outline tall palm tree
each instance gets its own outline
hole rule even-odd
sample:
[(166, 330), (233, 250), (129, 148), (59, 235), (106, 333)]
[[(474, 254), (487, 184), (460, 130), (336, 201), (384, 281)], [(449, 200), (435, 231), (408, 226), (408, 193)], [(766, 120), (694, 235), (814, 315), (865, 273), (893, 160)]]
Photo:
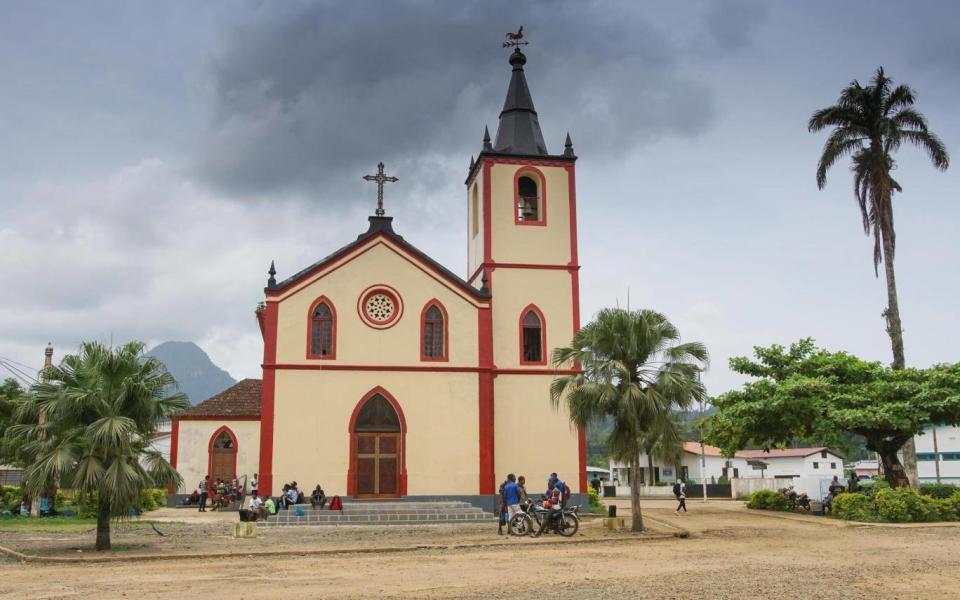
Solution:
[(643, 531), (638, 478), (640, 457), (648, 434), (663, 427), (674, 407), (685, 408), (704, 397), (706, 392), (696, 376), (710, 360), (705, 346), (698, 342), (681, 343), (679, 331), (663, 314), (650, 310), (629, 311), (621, 309), (605, 309), (577, 333), (570, 346), (554, 349), (551, 360), (555, 366), (576, 364), (581, 372), (556, 378), (550, 388), (552, 402), (555, 408), (565, 401), (573, 424), (580, 428), (605, 417), (612, 417), (613, 425), (607, 442), (612, 455), (628, 458), (634, 475), (631, 479), (632, 530)]
[[(893, 355), (892, 368), (901, 370), (905, 365), (901, 320), (899, 310), (894, 265), (896, 238), (894, 227), (892, 199), (895, 192), (902, 192), (902, 187), (890, 174), (897, 165), (892, 155), (906, 142), (926, 152), (936, 169), (945, 170), (950, 163), (946, 147), (935, 134), (929, 131), (925, 117), (913, 107), (916, 99), (916, 93), (906, 84), (894, 85), (881, 66), (866, 87), (855, 80), (844, 88), (836, 104), (813, 112), (808, 124), (809, 132), (832, 128), (818, 163), (816, 179), (819, 190), (825, 188), (827, 171), (841, 159), (851, 156), (855, 195), (860, 208), (865, 233), (874, 238), (873, 261), (877, 277), (880, 263), (884, 264), (887, 287), (888, 305), (882, 313), (891, 342)], [(917, 484), (915, 447), (912, 438), (903, 448), (906, 468), (912, 484)]]
[(110, 518), (125, 517), (132, 506), (138, 505), (141, 492), (146, 488), (171, 484), (179, 486), (181, 478), (160, 453), (150, 447), (150, 441), (161, 425), (190, 404), (182, 393), (170, 393), (176, 383), (159, 360), (144, 356), (142, 342), (132, 342), (114, 349), (95, 341), (82, 344), (78, 354), (65, 356), (61, 364), (45, 369), (42, 383), (35, 384), (15, 412), (15, 423), (6, 434), (19, 443), (30, 462), (24, 473), (26, 492), (35, 497), (58, 485), (85, 494), (96, 492), (98, 497), (96, 550), (110, 550)]

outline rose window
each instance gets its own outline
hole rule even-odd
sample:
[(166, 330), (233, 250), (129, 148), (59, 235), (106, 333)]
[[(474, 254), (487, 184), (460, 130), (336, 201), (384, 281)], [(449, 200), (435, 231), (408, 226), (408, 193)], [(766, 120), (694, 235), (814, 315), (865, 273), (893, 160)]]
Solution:
[(376, 329), (386, 329), (393, 326), (401, 317), (403, 310), (403, 305), (399, 295), (394, 289), (384, 285), (377, 285), (366, 289), (359, 297), (357, 305), (358, 313), (365, 324)]
[(366, 313), (370, 320), (381, 323), (389, 321), (393, 315), (396, 308), (392, 299), (384, 293), (377, 293), (372, 295), (367, 299), (365, 307)]

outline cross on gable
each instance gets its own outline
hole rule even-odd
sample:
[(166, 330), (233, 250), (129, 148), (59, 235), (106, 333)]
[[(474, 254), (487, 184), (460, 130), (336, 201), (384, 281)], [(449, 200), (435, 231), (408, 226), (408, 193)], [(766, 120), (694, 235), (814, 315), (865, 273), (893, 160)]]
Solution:
[(383, 208), (383, 187), (385, 182), (397, 182), (399, 178), (391, 176), (386, 176), (384, 172), (384, 164), (382, 161), (378, 163), (378, 170), (376, 175), (367, 175), (363, 176), (363, 179), (369, 181), (376, 181), (378, 188), (378, 200), (376, 212), (376, 216), (380, 217), (384, 216), (385, 212)]

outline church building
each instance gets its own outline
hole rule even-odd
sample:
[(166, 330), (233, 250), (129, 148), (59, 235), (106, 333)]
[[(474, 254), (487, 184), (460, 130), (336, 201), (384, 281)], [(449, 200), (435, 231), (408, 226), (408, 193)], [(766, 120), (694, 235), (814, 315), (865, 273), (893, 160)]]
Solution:
[(343, 247), (279, 282), (272, 264), (263, 302), (256, 314), (264, 342), (262, 380), (249, 379), (180, 414), (172, 424), (171, 461), (185, 479), (180, 493), (190, 493), (205, 475), (224, 478), (259, 475), (261, 493), (277, 495), (283, 483), (297, 481), (305, 491), (320, 482), (327, 493), (357, 498), (461, 499), (484, 505), (508, 473), (525, 474), (533, 492), (555, 471), (577, 492), (586, 493), (585, 435), (572, 426), (565, 406), (553, 409), (548, 391), (555, 376), (572, 373), (571, 364), (557, 369), (550, 362), (552, 348), (568, 345), (580, 325), (574, 152), (568, 135), (562, 153), (548, 153), (524, 73), (526, 58), (518, 47), (509, 57), (512, 73), (494, 141), (486, 131), (479, 156), (472, 160), (465, 180), (467, 269), (461, 278), (405, 240), (383, 208), (384, 165), (369, 179), (378, 183), (380, 202), (365, 231)]

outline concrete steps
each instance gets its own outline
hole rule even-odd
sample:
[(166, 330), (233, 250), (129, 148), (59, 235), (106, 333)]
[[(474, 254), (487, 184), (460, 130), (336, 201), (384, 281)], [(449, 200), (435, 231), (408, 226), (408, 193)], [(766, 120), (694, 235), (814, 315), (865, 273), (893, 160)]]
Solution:
[(495, 515), (483, 511), (467, 502), (449, 501), (427, 502), (378, 501), (360, 502), (351, 501), (343, 503), (343, 511), (316, 510), (309, 505), (298, 505), (304, 512), (304, 516), (298, 516), (294, 508), (278, 511), (277, 515), (270, 516), (267, 521), (258, 521), (256, 525), (264, 527), (361, 525), (403, 525), (474, 522), (495, 522)]

